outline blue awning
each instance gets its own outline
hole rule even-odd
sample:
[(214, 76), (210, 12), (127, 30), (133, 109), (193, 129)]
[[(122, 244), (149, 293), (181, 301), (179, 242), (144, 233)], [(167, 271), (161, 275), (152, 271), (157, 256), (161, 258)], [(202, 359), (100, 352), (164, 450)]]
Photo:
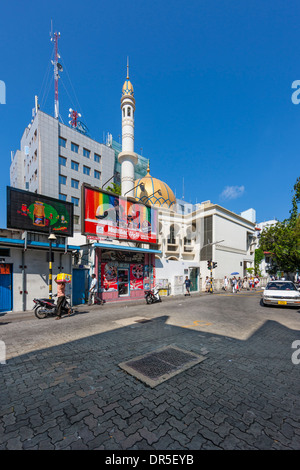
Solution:
[(95, 247), (124, 251), (130, 251), (148, 253), (161, 254), (163, 253), (159, 250), (150, 249), (137, 247), (133, 247), (121, 245), (117, 245), (101, 243), (94, 243), (93, 246)]
[[(25, 240), (23, 239), (13, 239), (4, 237), (0, 237), (0, 244), (14, 246), (19, 246), (24, 247), (25, 245)], [(49, 242), (27, 241), (27, 248), (49, 248)], [(53, 250), (57, 249), (61, 250), (65, 249), (65, 245), (64, 244), (52, 243), (52, 248)], [(80, 246), (74, 245), (67, 245), (67, 250), (80, 250)]]

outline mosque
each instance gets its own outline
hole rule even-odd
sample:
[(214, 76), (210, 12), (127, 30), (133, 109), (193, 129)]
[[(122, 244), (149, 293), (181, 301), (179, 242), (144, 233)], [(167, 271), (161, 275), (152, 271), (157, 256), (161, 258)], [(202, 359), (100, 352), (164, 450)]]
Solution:
[[(122, 148), (118, 158), (121, 168), (121, 195), (138, 204), (144, 204), (151, 207), (157, 216), (157, 230), (155, 243), (147, 243), (131, 241), (100, 239), (93, 242), (94, 254), (93, 265), (105, 300), (120, 300), (126, 298), (141, 298), (144, 294), (144, 289), (151, 287), (155, 284), (159, 286), (163, 295), (175, 295), (184, 293), (184, 281), (187, 276), (192, 282), (191, 291), (203, 291), (206, 277), (212, 275), (217, 288), (225, 275), (230, 277), (233, 272), (239, 273), (241, 277), (247, 275), (247, 268), (253, 266), (256, 240), (255, 223), (216, 204), (206, 201), (199, 204), (190, 204), (177, 200), (172, 190), (166, 183), (151, 175), (149, 165), (146, 175), (138, 179), (134, 178), (134, 169), (138, 159), (134, 149), (134, 122), (135, 104), (134, 89), (129, 77), (127, 63), (127, 76), (122, 89), (121, 104), (122, 128)], [(216, 264), (212, 274), (208, 267), (210, 260)]]

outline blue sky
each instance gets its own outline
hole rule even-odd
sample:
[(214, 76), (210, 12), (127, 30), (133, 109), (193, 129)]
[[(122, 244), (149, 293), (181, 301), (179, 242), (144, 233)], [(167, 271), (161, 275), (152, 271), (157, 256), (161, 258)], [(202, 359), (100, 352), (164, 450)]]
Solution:
[(296, 1), (170, 0), (86, 1), (12, 1), (1, 6), (0, 24), (1, 54), (0, 80), (6, 83), (6, 104), (0, 104), (0, 154), (2, 170), (0, 174), (0, 227), (6, 227), (6, 187), (9, 183), (10, 152), (19, 149), (22, 133), (30, 121), (35, 95), (39, 96), (41, 109), (50, 115), (54, 114), (54, 87), (50, 62), (53, 49), (49, 34), (52, 18), (54, 30), (60, 31), (59, 49), (64, 69), (59, 84), (60, 112), (64, 122), (68, 123), (68, 111), (70, 107), (80, 111), (92, 137), (102, 143), (105, 134), (109, 131), (118, 142), (121, 131), (121, 117), (120, 102), (122, 86), (126, 77), (126, 62), (129, 55), (131, 81), (134, 87), (136, 103), (135, 124), (135, 151), (150, 159), (151, 175), (166, 182), (180, 199), (184, 195), (185, 201), (194, 203), (209, 200), (237, 213), (250, 208), (256, 209), (257, 222), (275, 218), (282, 220), (290, 215), (293, 184), (299, 175), (300, 123), (300, 106), (292, 103), (292, 83), (300, 78), (299, 27), (300, 21), (300, 3)]

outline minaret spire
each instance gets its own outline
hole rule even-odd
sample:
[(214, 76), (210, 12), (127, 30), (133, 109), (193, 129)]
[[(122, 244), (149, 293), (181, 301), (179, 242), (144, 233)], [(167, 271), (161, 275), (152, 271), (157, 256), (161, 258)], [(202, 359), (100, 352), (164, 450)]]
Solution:
[(134, 150), (134, 122), (135, 100), (133, 87), (129, 79), (129, 61), (127, 56), (127, 76), (122, 89), (121, 105), (122, 119), (122, 150), (118, 156), (119, 163), (121, 164), (121, 187), (122, 195), (128, 194), (126, 195), (133, 197), (134, 181), (134, 166), (137, 164), (138, 158)]

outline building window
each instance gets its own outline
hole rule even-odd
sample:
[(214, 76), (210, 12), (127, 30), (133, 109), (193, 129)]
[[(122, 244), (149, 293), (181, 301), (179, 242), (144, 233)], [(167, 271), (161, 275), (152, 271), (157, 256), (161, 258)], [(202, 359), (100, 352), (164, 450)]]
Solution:
[(79, 181), (74, 179), (71, 179), (71, 187), (77, 189), (79, 188)]
[(59, 183), (65, 185), (66, 185), (66, 178), (67, 180), (66, 176), (60, 175), (59, 176)]
[(76, 153), (78, 153), (79, 149), (79, 146), (76, 144), (72, 142), (71, 143), (71, 150)]
[(101, 156), (95, 153), (94, 156), (94, 160), (96, 163), (100, 163)]
[(90, 175), (90, 168), (86, 166), (83, 166), (83, 173), (86, 175)]
[(94, 170), (94, 178), (98, 179), (99, 181), (100, 179), (100, 177), (101, 173), (99, 172), (100, 171)]
[(83, 149), (83, 156), (87, 157), (85, 158), (90, 158), (90, 151), (84, 148)]
[(170, 232), (169, 236), (170, 235), (168, 239), (168, 243), (170, 244), (174, 244), (176, 243), (175, 234), (175, 230), (174, 225), (171, 225), (170, 228)]
[(63, 166), (66, 166), (67, 159), (65, 157), (59, 156), (59, 164)]
[(128, 107), (127, 112), (127, 116), (131, 116), (131, 112), (130, 107)]
[(59, 199), (65, 201), (67, 200), (67, 195), (63, 194), (60, 193), (59, 195)]
[(74, 215), (73, 219), (74, 223), (74, 225), (79, 225), (80, 219), (78, 215)]
[(74, 171), (78, 171), (79, 169), (79, 164), (77, 162), (73, 161), (71, 161), (71, 169), (76, 170)]
[(78, 208), (79, 204), (79, 198), (73, 197), (71, 197), (71, 202), (75, 205), (73, 206), (77, 206)]
[(59, 137), (59, 145), (62, 147), (66, 148), (66, 139), (65, 139), (61, 137)]
[(203, 260), (211, 260), (212, 258), (212, 253), (213, 231), (213, 217), (211, 216), (206, 216), (205, 218), (204, 216), (203, 237), (203, 247), (201, 248), (200, 255), (200, 259)]

